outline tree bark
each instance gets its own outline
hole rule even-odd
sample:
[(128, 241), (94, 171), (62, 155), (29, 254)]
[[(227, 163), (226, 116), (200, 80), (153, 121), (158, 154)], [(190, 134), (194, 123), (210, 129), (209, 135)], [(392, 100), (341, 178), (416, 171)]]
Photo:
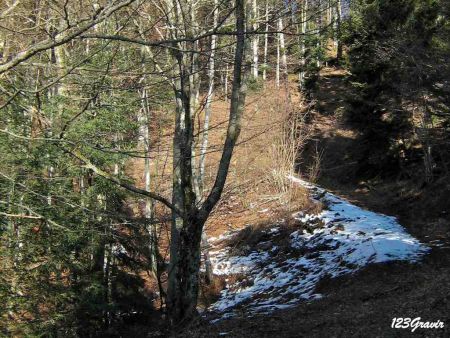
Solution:
[[(211, 107), (214, 95), (214, 86), (215, 64), (215, 52), (217, 39), (217, 35), (212, 35), (211, 40), (211, 51), (209, 60), (208, 75), (208, 89), (205, 106), (205, 117), (203, 127), (202, 138), (202, 142), (200, 150), (200, 160), (198, 177), (198, 181), (200, 193), (203, 193), (204, 184), (205, 168), (206, 155), (208, 143), (209, 130), (209, 123), (211, 115)], [(215, 7), (213, 16), (214, 16), (213, 23), (215, 28), (217, 26), (218, 16), (217, 0), (214, 0), (214, 5)]]
[(268, 46), (268, 33), (267, 33), (269, 29), (269, 7), (268, 0), (266, 0), (265, 9), (265, 26), (264, 43), (264, 62), (263, 75), (262, 75), (264, 82), (267, 78), (267, 66)]
[(300, 28), (301, 26), (300, 49), (300, 61), (299, 82), (299, 86), (300, 90), (304, 89), (305, 76), (307, 63), (306, 60), (306, 46), (305, 39), (307, 28), (307, 16), (308, 4), (308, 0), (303, 0), (301, 6), (301, 23)]
[[(205, 166), (209, 132), (209, 123), (211, 115), (211, 107), (214, 94), (215, 59), (215, 52), (217, 39), (217, 35), (213, 34), (211, 38), (211, 50), (208, 68), (208, 89), (205, 107), (205, 118), (203, 127), (201, 148), (200, 149), (200, 159), (198, 177), (197, 182), (198, 186), (197, 203), (200, 202), (203, 194), (204, 188)], [(210, 259), (209, 250), (209, 246), (206, 232), (203, 230), (202, 234), (201, 245), (204, 258), (205, 266), (206, 282), (209, 283), (212, 281), (213, 277), (212, 265)], [(214, 0), (213, 27), (216, 27), (218, 22), (218, 1)]]
[(281, 17), (278, 20), (279, 41), (280, 46), (281, 58), (281, 64), (283, 81), (287, 81), (288, 72), (287, 67), (287, 58), (285, 44), (283, 29), (284, 29), (283, 25), (283, 21)]
[(337, 0), (336, 3), (336, 37), (337, 55), (336, 57), (338, 61), (342, 59), (343, 49), (343, 48), (341, 40), (341, 23), (342, 7), (341, 0)]
[(228, 80), (229, 66), (227, 62), (226, 66), (224, 80), (224, 94), (225, 102), (228, 102)]
[[(252, 48), (253, 56), (252, 71), (252, 75), (254, 79), (257, 79), (259, 74), (259, 65), (258, 61), (259, 55), (259, 35), (257, 34), (253, 34), (252, 39)], [(253, 0), (252, 3), (252, 25), (253, 31), (259, 30), (258, 29), (258, 7), (257, 0)]]
[[(193, 124), (191, 112), (192, 95), (194, 90), (192, 86), (192, 69), (189, 63), (192, 59), (187, 57), (182, 51), (194, 47), (192, 43), (187, 49), (187, 43), (183, 42), (176, 45), (172, 53), (177, 63), (177, 72), (174, 86), (176, 106), (175, 119), (175, 128), (173, 142), (173, 167), (172, 204), (178, 211), (172, 212), (171, 238), (167, 301), (167, 309), (171, 325), (178, 325), (193, 318), (196, 314), (196, 308), (198, 292), (198, 276), (200, 261), (200, 248), (201, 232), (203, 224), (198, 224), (195, 218), (196, 205), (196, 196), (193, 185), (192, 149), (193, 145)], [(190, 26), (190, 16), (182, 11), (190, 9), (186, 4), (174, 1), (174, 22), (179, 22), (183, 20), (186, 27)]]
[(177, 210), (183, 210), (183, 215), (173, 212), (172, 219), (172, 226), (167, 307), (169, 320), (172, 325), (182, 325), (198, 315), (196, 308), (199, 289), (199, 273), (201, 257), (201, 240), (203, 227), (212, 210), (220, 198), (224, 187), (232, 155), (240, 130), (240, 122), (245, 100), (246, 87), (242, 80), (242, 65), (245, 41), (245, 19), (244, 0), (236, 0), (236, 20), (237, 40), (234, 67), (234, 77), (229, 121), (226, 139), (214, 185), (202, 206), (197, 209), (195, 195), (191, 182), (192, 167), (190, 158), (191, 154), (193, 125), (187, 116), (189, 101), (185, 93), (186, 86), (183, 65), (183, 57), (180, 53), (176, 55), (180, 68), (180, 77), (176, 87), (177, 107), (174, 148), (173, 204)]
[(275, 77), (276, 87), (279, 88), (280, 86), (280, 38), (278, 33), (277, 35), (277, 39), (276, 62), (276, 73)]

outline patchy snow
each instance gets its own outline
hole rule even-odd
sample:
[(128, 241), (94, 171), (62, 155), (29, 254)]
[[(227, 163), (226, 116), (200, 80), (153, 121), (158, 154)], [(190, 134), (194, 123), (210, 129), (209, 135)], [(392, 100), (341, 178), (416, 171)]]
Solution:
[[(292, 215), (298, 220), (313, 229), (311, 233), (304, 230), (298, 230), (291, 233), (288, 238), (289, 243), (280, 248), (274, 244), (268, 247), (266, 242), (260, 242), (256, 249), (244, 255), (234, 255), (235, 248), (231, 246), (210, 252), (215, 275), (226, 276), (227, 287), (221, 292), (221, 298), (209, 308), (209, 312), (218, 315), (216, 320), (232, 317), (238, 313), (245, 313), (249, 315), (268, 312), (293, 306), (301, 301), (316, 299), (322, 297), (315, 292), (316, 285), (324, 277), (336, 277), (352, 273), (369, 264), (399, 260), (416, 262), (430, 249), (407, 233), (395, 218), (365, 210), (352, 204), (345, 200), (314, 185), (291, 176), (291, 180), (309, 189), (314, 200), (324, 205), (323, 211), (317, 215), (306, 214), (302, 212)], [(278, 225), (265, 231), (265, 235), (275, 241), (281, 232)], [(220, 236), (220, 240), (231, 240), (237, 235), (237, 231)], [(218, 239), (214, 239), (211, 245), (217, 248)]]

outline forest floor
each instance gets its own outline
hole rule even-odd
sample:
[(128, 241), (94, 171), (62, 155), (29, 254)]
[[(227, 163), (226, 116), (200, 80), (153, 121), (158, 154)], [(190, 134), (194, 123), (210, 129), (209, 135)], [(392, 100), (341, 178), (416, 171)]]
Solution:
[(320, 174), (317, 181), (319, 185), (361, 207), (395, 217), (408, 232), (430, 247), (431, 251), (420, 263), (412, 264), (398, 261), (371, 265), (354, 274), (321, 281), (315, 292), (322, 294), (323, 298), (302, 303), (292, 308), (275, 311), (267, 315), (240, 316), (210, 324), (202, 324), (180, 334), (181, 336), (212, 337), (218, 336), (235, 337), (379, 337), (406, 337), (412, 334), (409, 329), (391, 329), (392, 318), (398, 317), (421, 317), (422, 321), (443, 321), (446, 325), (445, 330), (417, 329), (415, 336), (439, 337), (450, 336), (450, 228), (448, 210), (450, 183), (441, 181), (425, 187), (419, 187), (416, 182), (394, 178), (380, 178), (369, 180), (358, 180), (356, 175), (358, 148), (358, 132), (346, 122), (344, 96), (348, 88), (343, 70), (326, 69), (322, 72), (314, 97), (317, 109), (312, 120), (314, 131), (310, 146), (305, 150), (303, 167), (307, 169), (313, 149), (321, 154)]
[[(328, 192), (341, 197), (361, 208), (394, 217), (413, 236), (432, 249), (419, 263), (412, 264), (404, 261), (393, 261), (369, 265), (351, 274), (322, 279), (311, 293), (323, 295), (320, 299), (306, 300), (295, 305), (266, 314), (243, 312), (234, 317), (219, 321), (201, 320), (181, 332), (173, 332), (172, 336), (187, 337), (405, 337), (412, 335), (409, 329), (391, 329), (392, 319), (400, 317), (421, 317), (422, 321), (443, 321), (447, 326), (442, 330), (416, 330), (415, 336), (440, 337), (450, 336), (450, 233), (449, 229), (450, 189), (449, 182), (441, 180), (425, 187), (411, 180), (388, 177), (363, 180), (357, 171), (360, 153), (359, 132), (346, 121), (345, 95), (350, 91), (344, 70), (325, 68), (321, 73), (313, 98), (315, 104), (309, 119), (308, 141), (301, 156), (303, 160), (299, 168), (299, 172), (308, 172), (320, 155), (320, 164), (313, 176), (316, 183)], [(287, 225), (279, 236), (277, 245), (283, 244), (299, 226), (289, 213), (279, 208), (279, 203), (272, 198), (276, 192), (271, 181), (270, 171), (277, 163), (272, 146), (276, 111), (284, 109), (284, 102), (279, 91), (267, 88), (250, 94), (246, 110), (241, 144), (233, 161), (224, 197), (207, 226), (207, 234), (217, 238), (231, 231), (245, 230), (239, 234), (241, 242), (248, 246), (264, 246), (264, 236), (281, 218), (288, 218)], [(225, 102), (219, 100), (216, 104), (217, 115), (213, 116), (211, 138), (212, 147), (222, 142), (227, 111)], [(200, 306), (208, 306), (215, 301), (226, 283), (220, 276), (209, 289), (202, 286)], [(137, 326), (123, 336), (165, 336), (164, 330), (156, 325), (155, 330)], [(300, 189), (294, 196), (299, 200), (292, 206), (296, 211), (303, 210), (314, 213), (315, 206), (305, 201), (305, 191)], [(304, 109), (296, 91), (296, 83), (291, 83), (292, 108)], [(211, 154), (207, 167), (213, 172), (219, 153)], [(142, 172), (138, 164), (134, 170)]]

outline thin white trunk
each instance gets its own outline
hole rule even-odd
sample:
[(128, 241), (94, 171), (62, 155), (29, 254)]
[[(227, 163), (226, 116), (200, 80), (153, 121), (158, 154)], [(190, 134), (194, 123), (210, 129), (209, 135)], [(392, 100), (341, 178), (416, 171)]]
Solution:
[(278, 89), (280, 86), (280, 38), (278, 33), (277, 38), (277, 50), (276, 67), (276, 85)]
[(336, 6), (335, 31), (335, 39), (334, 43), (337, 51), (336, 56), (338, 60), (342, 58), (342, 53), (341, 32), (341, 21), (342, 9), (341, 0), (337, 0), (336, 2)]
[(281, 17), (278, 19), (279, 43), (279, 49), (277, 53), (277, 58), (280, 59), (280, 55), (278, 55), (279, 54), (281, 54), (281, 66), (279, 61), (277, 65), (278, 71), (278, 77), (277, 86), (279, 86), (280, 68), (282, 73), (283, 79), (285, 81), (287, 81), (288, 72), (287, 69), (287, 59), (285, 47), (285, 43), (283, 31), (284, 27), (283, 26), (283, 21)]
[[(253, 78), (257, 79), (259, 74), (258, 64), (259, 50), (259, 35), (257, 34), (253, 34), (252, 41), (252, 51), (253, 55), (252, 70), (252, 74)], [(258, 9), (257, 0), (253, 0), (252, 3), (252, 22), (253, 20), (252, 27), (253, 31), (254, 31), (258, 30)]]
[[(113, 171), (115, 176), (118, 176), (120, 173), (120, 163), (116, 162), (114, 164), (114, 171)], [(114, 136), (115, 149), (118, 150), (120, 150), (120, 147), (118, 145), (119, 139), (119, 135), (117, 132)]]
[[(197, 196), (200, 198), (203, 191), (205, 171), (205, 165), (208, 142), (209, 130), (208, 132), (211, 113), (211, 108), (212, 102), (214, 95), (214, 86), (215, 64), (215, 52), (217, 40), (217, 35), (212, 35), (211, 40), (211, 51), (209, 60), (208, 75), (208, 89), (206, 101), (205, 106), (205, 118), (203, 127), (202, 138), (202, 142), (200, 150), (200, 160), (198, 178), (198, 182), (200, 190), (200, 196)], [(215, 0), (214, 3), (215, 8), (214, 13), (214, 27), (218, 26), (217, 25), (218, 19), (218, 15), (217, 0)]]
[(308, 4), (308, 0), (304, 0), (301, 5), (301, 26), (300, 24), (301, 30), (300, 50), (301, 54), (300, 59), (299, 86), (301, 90), (304, 88), (305, 77), (306, 67), (306, 49), (305, 38), (307, 30), (307, 16)]
[[(112, 298), (113, 280), (113, 276), (112, 271), (115, 263), (113, 254), (114, 250), (114, 243), (107, 243), (104, 247), (103, 267), (104, 285), (106, 288), (106, 295), (105, 300), (107, 304), (112, 304), (113, 300)], [(106, 325), (110, 326), (112, 322), (112, 311), (106, 310), (104, 318)], [(112, 234), (108, 234), (109, 236)]]
[[(316, 47), (318, 52), (321, 48), (322, 43), (321, 42), (321, 33), (320, 33), (322, 26), (322, 17), (321, 13), (322, 9), (322, 0), (318, 0), (318, 9), (320, 12), (317, 16), (317, 28), (316, 26), (317, 42)], [(320, 57), (317, 57), (316, 62), (317, 69), (321, 67), (321, 62)]]
[[(214, 92), (215, 59), (215, 53), (217, 38), (216, 34), (211, 36), (211, 50), (208, 71), (208, 89), (205, 107), (205, 117), (202, 135), (202, 142), (200, 152), (200, 159), (198, 177), (197, 181), (199, 192), (197, 195), (197, 204), (201, 201), (204, 188), (205, 169), (206, 155), (208, 143), (209, 130), (209, 125), (211, 114), (211, 108)], [(205, 262), (205, 267), (207, 282), (211, 282), (213, 275), (209, 252), (209, 246), (205, 229), (203, 228), (201, 244)], [(214, 0), (214, 27), (216, 27), (218, 22), (218, 1)]]
[(267, 66), (268, 46), (268, 33), (267, 33), (269, 29), (269, 9), (268, 0), (266, 0), (265, 9), (265, 26), (264, 43), (264, 62), (263, 75), (262, 75), (264, 82), (267, 78)]
[[(144, 155), (144, 189), (147, 191), (151, 191), (151, 173), (150, 150), (150, 132), (149, 125), (151, 112), (149, 107), (147, 90), (144, 88), (140, 94), (141, 98), (141, 108), (138, 119), (140, 123), (139, 130), (140, 130), (139, 135), (140, 142)], [(147, 219), (147, 230), (150, 240), (149, 244), (150, 258), (150, 268), (156, 277), (157, 271), (157, 248), (158, 242), (156, 237), (157, 231), (156, 226), (153, 222), (153, 214), (154, 204), (153, 200), (146, 198), (145, 203), (144, 217)]]
[(228, 82), (229, 66), (227, 62), (225, 71), (224, 86), (224, 92), (225, 102), (229, 101), (228, 100)]

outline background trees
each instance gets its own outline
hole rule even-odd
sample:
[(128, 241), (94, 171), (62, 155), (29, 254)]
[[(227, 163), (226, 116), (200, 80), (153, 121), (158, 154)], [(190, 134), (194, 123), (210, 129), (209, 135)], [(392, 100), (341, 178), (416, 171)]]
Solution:
[[(84, 6), (69, 2), (8, 2), (1, 11), (4, 22), (1, 72), (3, 152), (8, 155), (2, 166), (2, 188), (6, 194), (1, 206), (4, 223), (2, 252), (5, 256), (2, 276), (14, 271), (5, 281), (5, 320), (9, 316), (16, 330), (22, 321), (29, 332), (51, 330), (56, 333), (83, 335), (108, 326), (127, 312), (144, 311), (151, 298), (142, 294), (142, 282), (139, 275), (143, 266), (157, 278), (162, 302), (167, 302), (168, 315), (175, 324), (196, 314), (202, 228), (221, 195), (240, 128), (246, 89), (244, 76), (251, 63), (244, 64), (245, 26), (250, 7), (240, 0), (231, 6), (223, 2), (155, 2), (131, 1), (89, 2)], [(204, 184), (204, 171), (208, 133), (195, 125), (213, 94), (215, 63), (233, 71), (231, 79), (227, 69), (225, 82), (232, 81), (228, 127), (215, 181)], [(169, 219), (169, 212), (171, 220), (170, 256), (161, 257), (158, 245), (160, 226)], [(143, 185), (130, 168), (140, 159), (145, 159)], [(45, 301), (29, 295), (37, 291), (35, 284), (48, 291)], [(204, 143), (199, 164), (197, 154), (200, 135)], [(125, 292), (120, 283), (126, 274), (130, 288)], [(122, 304), (122, 300), (134, 303), (131, 310)], [(127, 295), (132, 285), (136, 285), (135, 295)], [(210, 88), (205, 96), (202, 89), (208, 81)], [(78, 323), (87, 318), (90, 324), (83, 327)], [(19, 278), (22, 270), (31, 281)], [(223, 36), (223, 43), (216, 43), (219, 33)], [(160, 135), (167, 132), (172, 142)], [(28, 326), (30, 320), (39, 326)], [(168, 162), (172, 169), (165, 173)], [(258, 19), (254, 10), (255, 28)], [(169, 187), (164, 180), (173, 180)], [(170, 257), (170, 266), (164, 261)], [(170, 160), (165, 153), (172, 153)]]
[[(294, 82), (310, 107), (314, 106), (317, 83), (322, 67), (342, 64), (351, 72), (350, 119), (360, 125), (364, 149), (361, 153), (361, 172), (376, 174), (396, 170), (417, 156), (423, 163), (423, 176), (428, 183), (448, 170), (447, 138), (448, 118), (448, 4), (443, 1), (338, 1), (312, 0), (290, 1), (168, 1), (128, 0), (104, 1), (7, 1), (0, 6), (0, 146), (2, 157), (0, 165), (0, 240), (0, 285), (2, 333), (88, 336), (111, 328), (133, 314), (148, 314), (155, 305), (164, 309), (173, 324), (184, 323), (196, 316), (201, 263), (205, 263), (209, 281), (208, 244), (204, 226), (223, 193), (240, 130), (247, 91), (256, 92), (274, 82), (287, 108), (277, 120), (289, 121), (288, 128), (281, 128), (293, 140), (304, 137), (296, 132), (303, 117), (291, 103), (290, 84)], [(227, 120), (212, 124), (215, 101), (223, 103), (229, 113)], [(220, 146), (211, 142), (210, 133), (219, 130)], [(289, 165), (295, 166), (299, 163), (291, 151)]]
[[(362, 138), (366, 151), (361, 153), (362, 171), (371, 175), (375, 172), (389, 175), (393, 172), (400, 172), (400, 175), (412, 175), (403, 169), (408, 163), (423, 158), (423, 179), (427, 182), (433, 181), (433, 176), (442, 174), (448, 168), (443, 149), (446, 138), (442, 133), (448, 119), (448, 104), (449, 96), (440, 84), (447, 83), (449, 71), (446, 61), (449, 41), (444, 32), (448, 31), (448, 20), (445, 16), (447, 3), (438, 1), (355, 1), (352, 14), (345, 24), (345, 42), (349, 47), (349, 63), (352, 74), (351, 80), (356, 89), (354, 94), (349, 99), (351, 104), (350, 119), (359, 124), (363, 134)], [(422, 155), (415, 151), (422, 148)]]

